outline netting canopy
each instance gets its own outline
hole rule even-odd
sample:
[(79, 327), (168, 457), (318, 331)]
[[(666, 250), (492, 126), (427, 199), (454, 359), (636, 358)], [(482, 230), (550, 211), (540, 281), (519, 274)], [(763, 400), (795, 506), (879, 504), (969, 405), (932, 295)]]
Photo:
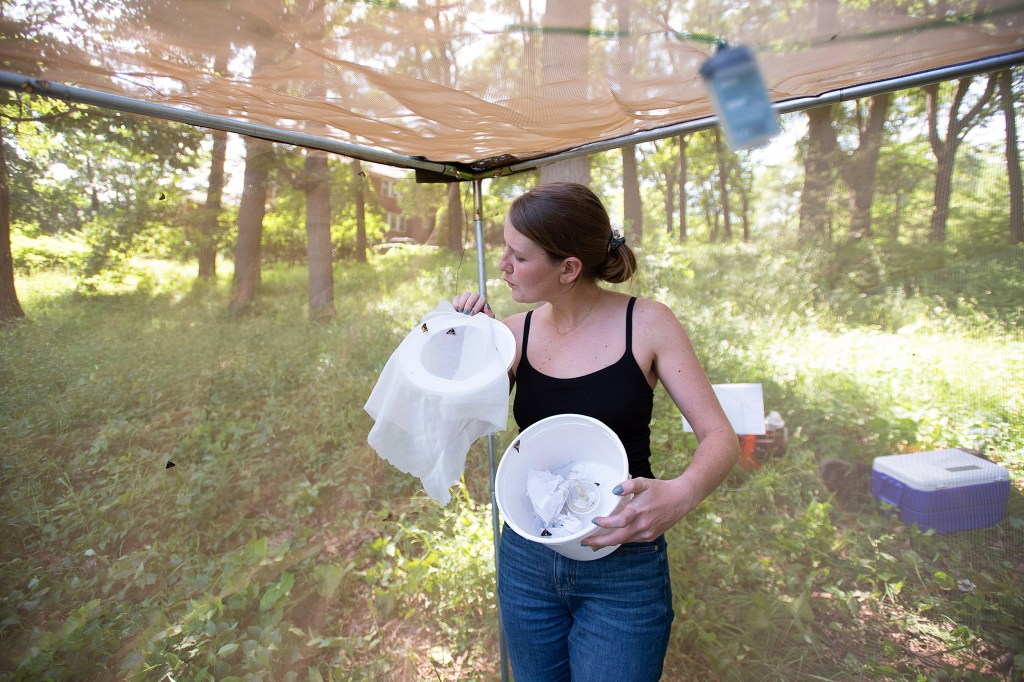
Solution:
[[(614, 140), (642, 131), (667, 131), (680, 123), (708, 118), (714, 113), (697, 69), (723, 43), (752, 47), (774, 103), (792, 102), (861, 85), (1003, 56), (1019, 63), (1024, 44), (1024, 3), (1009, 0), (922, 2), (812, 0), (788, 3), (738, 0), (450, 0), (7, 0), (0, 19), (0, 63), (6, 87), (47, 91), (54, 83), (208, 116), (211, 128), (222, 118), (403, 156), (480, 170), (545, 157), (595, 142)], [(48, 94), (76, 98), (58, 89)]]

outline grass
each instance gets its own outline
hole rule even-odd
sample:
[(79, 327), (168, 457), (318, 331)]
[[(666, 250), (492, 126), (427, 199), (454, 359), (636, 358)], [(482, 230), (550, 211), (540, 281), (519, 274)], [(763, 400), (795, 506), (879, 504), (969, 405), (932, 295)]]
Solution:
[[(305, 321), (305, 271), (295, 267), (268, 266), (257, 308), (245, 316), (227, 315), (228, 281), (196, 286), (189, 268), (161, 262), (138, 263), (126, 284), (107, 280), (88, 293), (76, 293), (73, 275), (41, 270), (19, 280), (19, 293), (30, 320), (0, 327), (0, 436), (3, 539), (0, 543), (0, 678), (6, 679), (490, 680), (499, 676), (487, 457), (482, 441), (470, 452), (465, 479), (448, 508), (432, 503), (413, 480), (384, 464), (365, 443), (371, 422), (361, 408), (391, 352), (424, 312), (477, 282), (474, 261), (427, 250), (397, 249), (367, 265), (343, 264), (336, 269), (336, 318), (316, 323)], [(1024, 441), (1021, 394), (1024, 360), (1018, 309), (1002, 299), (1022, 290), (1021, 271), (1001, 253), (988, 271), (972, 261), (968, 277), (903, 279), (895, 268), (869, 294), (826, 289), (800, 256), (733, 245), (645, 256), (636, 292), (665, 300), (684, 320), (713, 380), (762, 382), (768, 408), (783, 414), (791, 436), (788, 450), (752, 474), (737, 469), (715, 495), (669, 533), (677, 621), (666, 663), (666, 680), (1017, 679), (1024, 668), (1024, 494)], [(866, 466), (875, 455), (953, 446), (975, 447), (1011, 470), (1014, 487), (1004, 521), (980, 531), (942, 535), (918, 532), (880, 513), (861, 484), (834, 496), (816, 474), (822, 458), (840, 458)], [(656, 472), (668, 476), (683, 468), (694, 446), (666, 395), (658, 393), (653, 434)], [(492, 302), (503, 313), (516, 309), (499, 282), (490, 283)], [(512, 431), (496, 436), (500, 453)]]

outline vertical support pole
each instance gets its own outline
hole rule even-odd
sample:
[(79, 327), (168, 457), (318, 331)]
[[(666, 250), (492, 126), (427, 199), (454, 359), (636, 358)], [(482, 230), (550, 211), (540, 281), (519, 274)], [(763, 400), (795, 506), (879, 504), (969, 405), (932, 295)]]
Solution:
[[(474, 197), (475, 233), (477, 249), (478, 281), (480, 295), (487, 296), (486, 281), (485, 248), (483, 229), (482, 180), (478, 177), (472, 181)], [(493, 538), (494, 546), (494, 559), (497, 579), (497, 570), (499, 555), (500, 528), (495, 486), (496, 464), (495, 444), (493, 434), (488, 434), (487, 438), (488, 446), (490, 481)], [(508, 682), (508, 670), (507, 651), (503, 631), (500, 606), (496, 605), (498, 616), (498, 634), (500, 653), (501, 676), (502, 682)]]

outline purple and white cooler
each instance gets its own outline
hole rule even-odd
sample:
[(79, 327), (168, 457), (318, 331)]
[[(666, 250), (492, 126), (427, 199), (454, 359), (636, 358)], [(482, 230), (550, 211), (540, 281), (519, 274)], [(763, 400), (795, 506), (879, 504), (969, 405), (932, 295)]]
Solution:
[(960, 449), (944, 449), (934, 451), (875, 457), (872, 468), (872, 493), (875, 498), (895, 506), (901, 520), (906, 523), (917, 523), (921, 530), (934, 529), (938, 534), (980, 528), (998, 523), (1004, 515), (1010, 487), (1009, 473), (1004, 467)]

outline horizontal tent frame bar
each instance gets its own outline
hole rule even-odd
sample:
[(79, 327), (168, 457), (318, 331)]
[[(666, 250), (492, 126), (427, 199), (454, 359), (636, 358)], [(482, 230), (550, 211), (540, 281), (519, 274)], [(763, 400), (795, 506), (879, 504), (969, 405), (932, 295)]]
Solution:
[[(436, 162), (276, 127), (250, 123), (228, 117), (202, 113), (120, 95), (76, 87), (13, 73), (0, 71), (0, 86), (15, 91), (43, 95), (58, 99), (189, 124), (337, 154), (370, 162), (422, 171), (434, 178), (446, 181), (468, 181), (528, 171), (547, 164), (640, 143), (709, 129), (719, 124), (718, 116), (712, 116), (579, 146), (568, 150), (484, 170), (473, 169), (464, 164)], [(996, 71), (1024, 64), (1024, 50), (828, 92), (814, 97), (802, 97), (773, 104), (776, 114), (792, 113), (837, 103)]]
[(31, 94), (39, 94), (66, 101), (84, 104), (188, 124), (198, 127), (225, 131), (311, 149), (316, 149), (366, 161), (442, 174), (460, 180), (469, 180), (474, 177), (456, 166), (342, 142), (337, 140), (276, 127), (250, 123), (229, 117), (207, 114), (138, 99), (0, 71), (0, 87)]

